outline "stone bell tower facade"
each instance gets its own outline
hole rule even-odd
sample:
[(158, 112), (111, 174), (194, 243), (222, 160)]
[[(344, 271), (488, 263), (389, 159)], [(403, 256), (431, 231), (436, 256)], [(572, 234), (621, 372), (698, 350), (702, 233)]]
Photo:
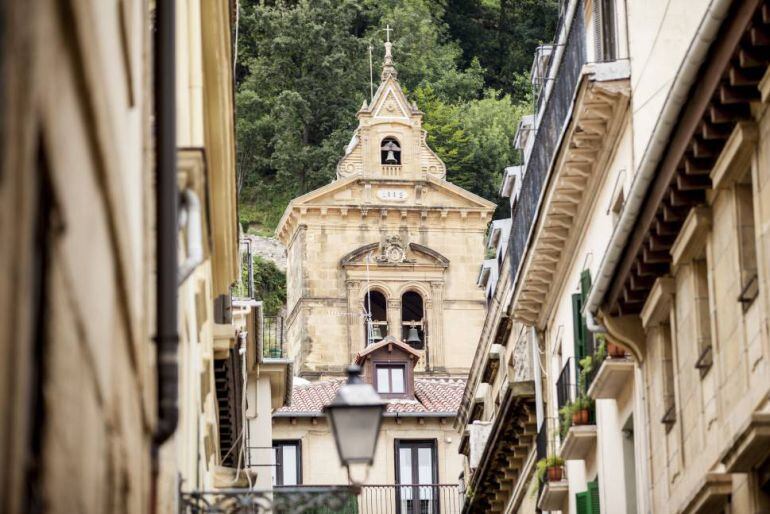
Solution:
[(485, 233), (495, 205), (445, 180), (446, 166), (426, 144), (426, 132), (422, 130), (422, 114), (414, 103), (409, 103), (399, 84), (388, 41), (380, 84), (369, 105), (365, 102), (357, 114), (359, 124), (337, 167), (337, 178), (332, 183), (290, 201), (275, 233), (287, 249), (287, 308), (286, 333), (289, 355), (295, 359), (298, 374), (309, 379), (340, 375), (365, 347), (390, 335), (407, 342), (421, 355), (415, 371), (422, 374), (464, 376), (470, 367), (485, 316), (485, 297), (475, 282), (483, 256)]

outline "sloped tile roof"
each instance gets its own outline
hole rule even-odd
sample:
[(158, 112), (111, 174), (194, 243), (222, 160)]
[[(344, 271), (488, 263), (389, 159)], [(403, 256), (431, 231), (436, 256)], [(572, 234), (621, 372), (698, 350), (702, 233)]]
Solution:
[[(465, 380), (457, 378), (415, 378), (415, 399), (388, 399), (387, 413), (434, 414), (445, 413), (449, 416), (456, 415), (460, 405), (465, 385)], [(339, 378), (318, 381), (293, 387), (291, 403), (289, 407), (283, 407), (274, 413), (280, 417), (321, 415), (323, 407), (332, 401), (338, 388), (344, 383), (345, 379)]]

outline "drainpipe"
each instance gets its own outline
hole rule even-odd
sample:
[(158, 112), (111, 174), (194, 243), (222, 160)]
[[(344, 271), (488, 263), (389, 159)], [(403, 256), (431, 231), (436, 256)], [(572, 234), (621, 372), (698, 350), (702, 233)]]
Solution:
[(597, 322), (596, 321), (593, 314), (589, 310), (585, 310), (585, 316), (586, 326), (589, 331), (596, 334), (606, 334), (608, 330), (604, 326)]
[(628, 198), (598, 270), (596, 280), (588, 296), (584, 313), (593, 315), (597, 312), (614, 275), (615, 269), (621, 258), (623, 251), (640, 212), (649, 187), (653, 180), (661, 157), (668, 144), (670, 136), (679, 118), (681, 110), (688, 98), (689, 93), (699, 70), (728, 12), (732, 0), (712, 0), (681, 64), (668, 95), (629, 192)]
[(178, 196), (176, 170), (176, 146), (175, 51), (175, 0), (157, 0), (156, 5), (155, 31), (153, 37), (154, 79), (155, 163), (156, 185), (156, 255), (157, 259), (156, 282), (156, 349), (158, 417), (151, 448), (151, 477), (150, 512), (157, 510), (157, 479), (159, 471), (158, 454), (159, 447), (173, 435), (178, 422), (178, 375), (177, 352), (179, 338), (178, 329), (178, 281), (177, 242), (178, 235), (177, 212)]

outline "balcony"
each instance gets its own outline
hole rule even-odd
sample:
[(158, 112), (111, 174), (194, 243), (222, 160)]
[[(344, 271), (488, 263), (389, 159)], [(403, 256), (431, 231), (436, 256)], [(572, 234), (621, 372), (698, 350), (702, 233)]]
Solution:
[(550, 59), (548, 76), (552, 76), (550, 66), (557, 66), (552, 88), (545, 101), (545, 94), (538, 100), (545, 102), (537, 126), (531, 153), (527, 162), (519, 193), (519, 197), (512, 214), (512, 231), (509, 240), (509, 247), (512, 275), (516, 275), (527, 247), (531, 228), (535, 220), (542, 191), (554, 157), (560, 146), (562, 131), (571, 111), (573, 97), (583, 65), (586, 61), (585, 42), (585, 30), (581, 7), (579, 5), (570, 28), (563, 54), (560, 60)]
[(262, 355), (264, 359), (282, 359), (285, 355), (285, 327), (283, 317), (279, 316), (264, 316), (262, 326)]
[(259, 514), (263, 513), (286, 514), (301, 512), (308, 514), (340, 513), (345, 514), (457, 514), (461, 513), (464, 497), (457, 484), (418, 484), (414, 485), (364, 485), (357, 495), (355, 489), (345, 486), (304, 486), (278, 487), (273, 490), (227, 489), (215, 491), (180, 492), (180, 514)]
[(557, 292), (550, 284), (563, 263), (570, 258), (580, 230), (575, 229), (584, 223), (604, 171), (602, 167), (614, 150), (621, 131), (630, 95), (630, 69), (627, 61), (595, 63), (586, 63), (584, 18), (582, 2), (578, 2), (573, 16), (559, 22), (566, 32), (550, 60), (548, 78), (543, 93), (539, 98), (533, 143), (527, 157), (518, 200), (512, 211), (513, 220), (509, 248), (515, 291), (512, 310), (515, 318), (531, 324), (541, 323), (548, 310), (542, 308)]
[(634, 362), (630, 357), (616, 358), (607, 358), (604, 360), (596, 371), (591, 381), (587, 393), (592, 399), (617, 399), (623, 390), (633, 379)]
[(570, 460), (585, 460), (592, 451), (596, 448), (597, 436), (597, 428), (595, 424), (587, 425), (574, 425), (570, 427), (561, 446), (560, 455), (565, 461)]
[(538, 508), (545, 511), (560, 511), (569, 493), (569, 485), (565, 477), (561, 480), (555, 482), (551, 481), (547, 481), (544, 486), (538, 500)]

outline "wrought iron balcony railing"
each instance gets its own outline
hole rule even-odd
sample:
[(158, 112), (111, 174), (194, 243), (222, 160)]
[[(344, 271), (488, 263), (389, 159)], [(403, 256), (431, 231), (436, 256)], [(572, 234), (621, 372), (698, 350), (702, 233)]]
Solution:
[(463, 497), (457, 484), (416, 484), (412, 485), (363, 485), (358, 501), (358, 514), (459, 514), (462, 509)]
[(568, 403), (574, 401), (575, 397), (575, 390), (573, 378), (573, 358), (570, 357), (565, 364), (560, 373), (556, 383), (557, 401), (557, 407), (559, 411)]
[(263, 358), (270, 358), (275, 359), (285, 357), (285, 333), (284, 320), (282, 316), (264, 316), (262, 327), (262, 344)]
[[(509, 239), (509, 251), (511, 259), (511, 276), (516, 277), (523, 256), (528, 244), (530, 230), (535, 221), (542, 191), (560, 144), (564, 127), (568, 120), (576, 88), (579, 80), (582, 67), (586, 63), (585, 36), (582, 2), (579, 2), (575, 10), (561, 58), (550, 60), (548, 79), (554, 85), (538, 100), (543, 103), (536, 130), (533, 147), (526, 163), (526, 167), (518, 200), (512, 213), (511, 235)], [(565, 25), (560, 20), (559, 31)], [(555, 73), (550, 71), (556, 65)], [(560, 35), (557, 31), (557, 42)]]
[(260, 514), (265, 513), (286, 514), (458, 514), (462, 511), (463, 497), (458, 484), (415, 484), (391, 485), (364, 485), (358, 491), (348, 486), (304, 486), (276, 487), (273, 491), (264, 490), (232, 489), (213, 491), (180, 492), (180, 514)]

